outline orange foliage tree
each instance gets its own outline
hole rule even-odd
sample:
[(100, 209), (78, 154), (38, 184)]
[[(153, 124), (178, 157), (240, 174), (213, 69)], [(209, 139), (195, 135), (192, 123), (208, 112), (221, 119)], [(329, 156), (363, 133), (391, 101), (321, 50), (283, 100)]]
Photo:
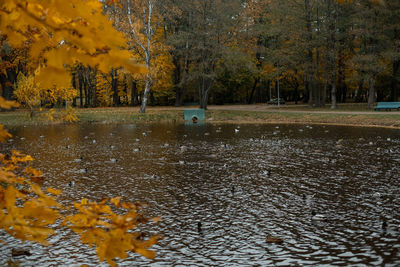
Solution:
[[(47, 238), (55, 233), (53, 228), (55, 223), (62, 222), (58, 226), (66, 227), (81, 235), (81, 242), (95, 247), (100, 261), (106, 260), (110, 265), (116, 265), (113, 259), (117, 257), (123, 259), (127, 257), (127, 251), (139, 253), (149, 258), (154, 258), (154, 252), (148, 249), (159, 240), (157, 235), (145, 241), (142, 234), (132, 230), (139, 224), (149, 221), (141, 215), (138, 205), (126, 202), (121, 202), (119, 198), (105, 199), (98, 203), (84, 199), (70, 207), (63, 207), (56, 199), (62, 191), (42, 186), (43, 176), (41, 172), (31, 167), (30, 163), (34, 158), (16, 151), (10, 153), (0, 154), (0, 228), (15, 238), (33, 241), (48, 245)], [(112, 27), (112, 23), (102, 13), (101, 3), (96, 0), (77, 0), (65, 1), (35, 0), (25, 1), (5, 0), (0, 3), (0, 32), (5, 35), (13, 47), (23, 46), (27, 41), (31, 42), (29, 53), (31, 67), (35, 69), (35, 81), (43, 87), (52, 88), (56, 85), (63, 88), (69, 88), (71, 79), (67, 68), (79, 60), (84, 64), (97, 67), (104, 72), (111, 67), (122, 67), (133, 72), (144, 72), (143, 67), (130, 62), (131, 54), (125, 49), (126, 43), (123, 35)], [(0, 97), (0, 108), (10, 108), (18, 105), (13, 102), (7, 101)], [(11, 136), (0, 124), (0, 142)]]

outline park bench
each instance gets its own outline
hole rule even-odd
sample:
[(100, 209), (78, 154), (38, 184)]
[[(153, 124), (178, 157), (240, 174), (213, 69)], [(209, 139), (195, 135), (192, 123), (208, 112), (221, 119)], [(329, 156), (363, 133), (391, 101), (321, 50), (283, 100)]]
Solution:
[(384, 110), (399, 109), (400, 107), (400, 102), (379, 102), (378, 101), (377, 106), (374, 107), (374, 110)]

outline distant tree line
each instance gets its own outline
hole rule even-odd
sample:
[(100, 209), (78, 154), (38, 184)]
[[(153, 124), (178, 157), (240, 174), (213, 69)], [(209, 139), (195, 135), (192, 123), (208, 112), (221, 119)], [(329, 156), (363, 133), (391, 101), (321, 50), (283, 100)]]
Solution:
[[(370, 108), (377, 101), (399, 101), (400, 95), (399, 81), (400, 53), (400, 1), (357, 0), (351, 1), (319, 0), (233, 0), (229, 1), (221, 0), (126, 0), (122, 1), (106, 1), (103, 6), (104, 12), (114, 23), (114, 27), (128, 36), (128, 45), (134, 59), (149, 68), (148, 74), (131, 74), (123, 69), (112, 68), (106, 73), (78, 63), (71, 67), (71, 90), (77, 90), (72, 104), (81, 107), (141, 105), (141, 112), (145, 111), (146, 103), (153, 105), (183, 105), (188, 102), (195, 102), (205, 109), (208, 104), (243, 103), (263, 103), (278, 96), (288, 101), (308, 103), (310, 107), (330, 106), (336, 109), (337, 103), (350, 102), (367, 102)], [(18, 72), (29, 73), (29, 63), (25, 60), (30, 47), (14, 49), (8, 44), (6, 36), (1, 36), (1, 63), (0, 81), (3, 98), (12, 99), (18, 83)]]

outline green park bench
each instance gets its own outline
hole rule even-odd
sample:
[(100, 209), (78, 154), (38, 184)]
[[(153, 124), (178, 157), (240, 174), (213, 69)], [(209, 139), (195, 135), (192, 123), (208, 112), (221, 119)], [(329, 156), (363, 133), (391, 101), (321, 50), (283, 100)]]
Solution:
[(379, 102), (378, 101), (377, 106), (374, 107), (374, 110), (384, 110), (399, 109), (400, 107), (400, 102)]

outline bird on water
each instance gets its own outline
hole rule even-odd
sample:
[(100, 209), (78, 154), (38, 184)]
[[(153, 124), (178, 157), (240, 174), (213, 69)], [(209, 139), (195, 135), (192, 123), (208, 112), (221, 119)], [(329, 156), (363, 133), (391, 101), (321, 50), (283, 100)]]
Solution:
[(327, 221), (327, 219), (324, 215), (320, 214), (318, 214), (313, 210), (311, 213), (312, 217), (310, 218), (315, 221)]

